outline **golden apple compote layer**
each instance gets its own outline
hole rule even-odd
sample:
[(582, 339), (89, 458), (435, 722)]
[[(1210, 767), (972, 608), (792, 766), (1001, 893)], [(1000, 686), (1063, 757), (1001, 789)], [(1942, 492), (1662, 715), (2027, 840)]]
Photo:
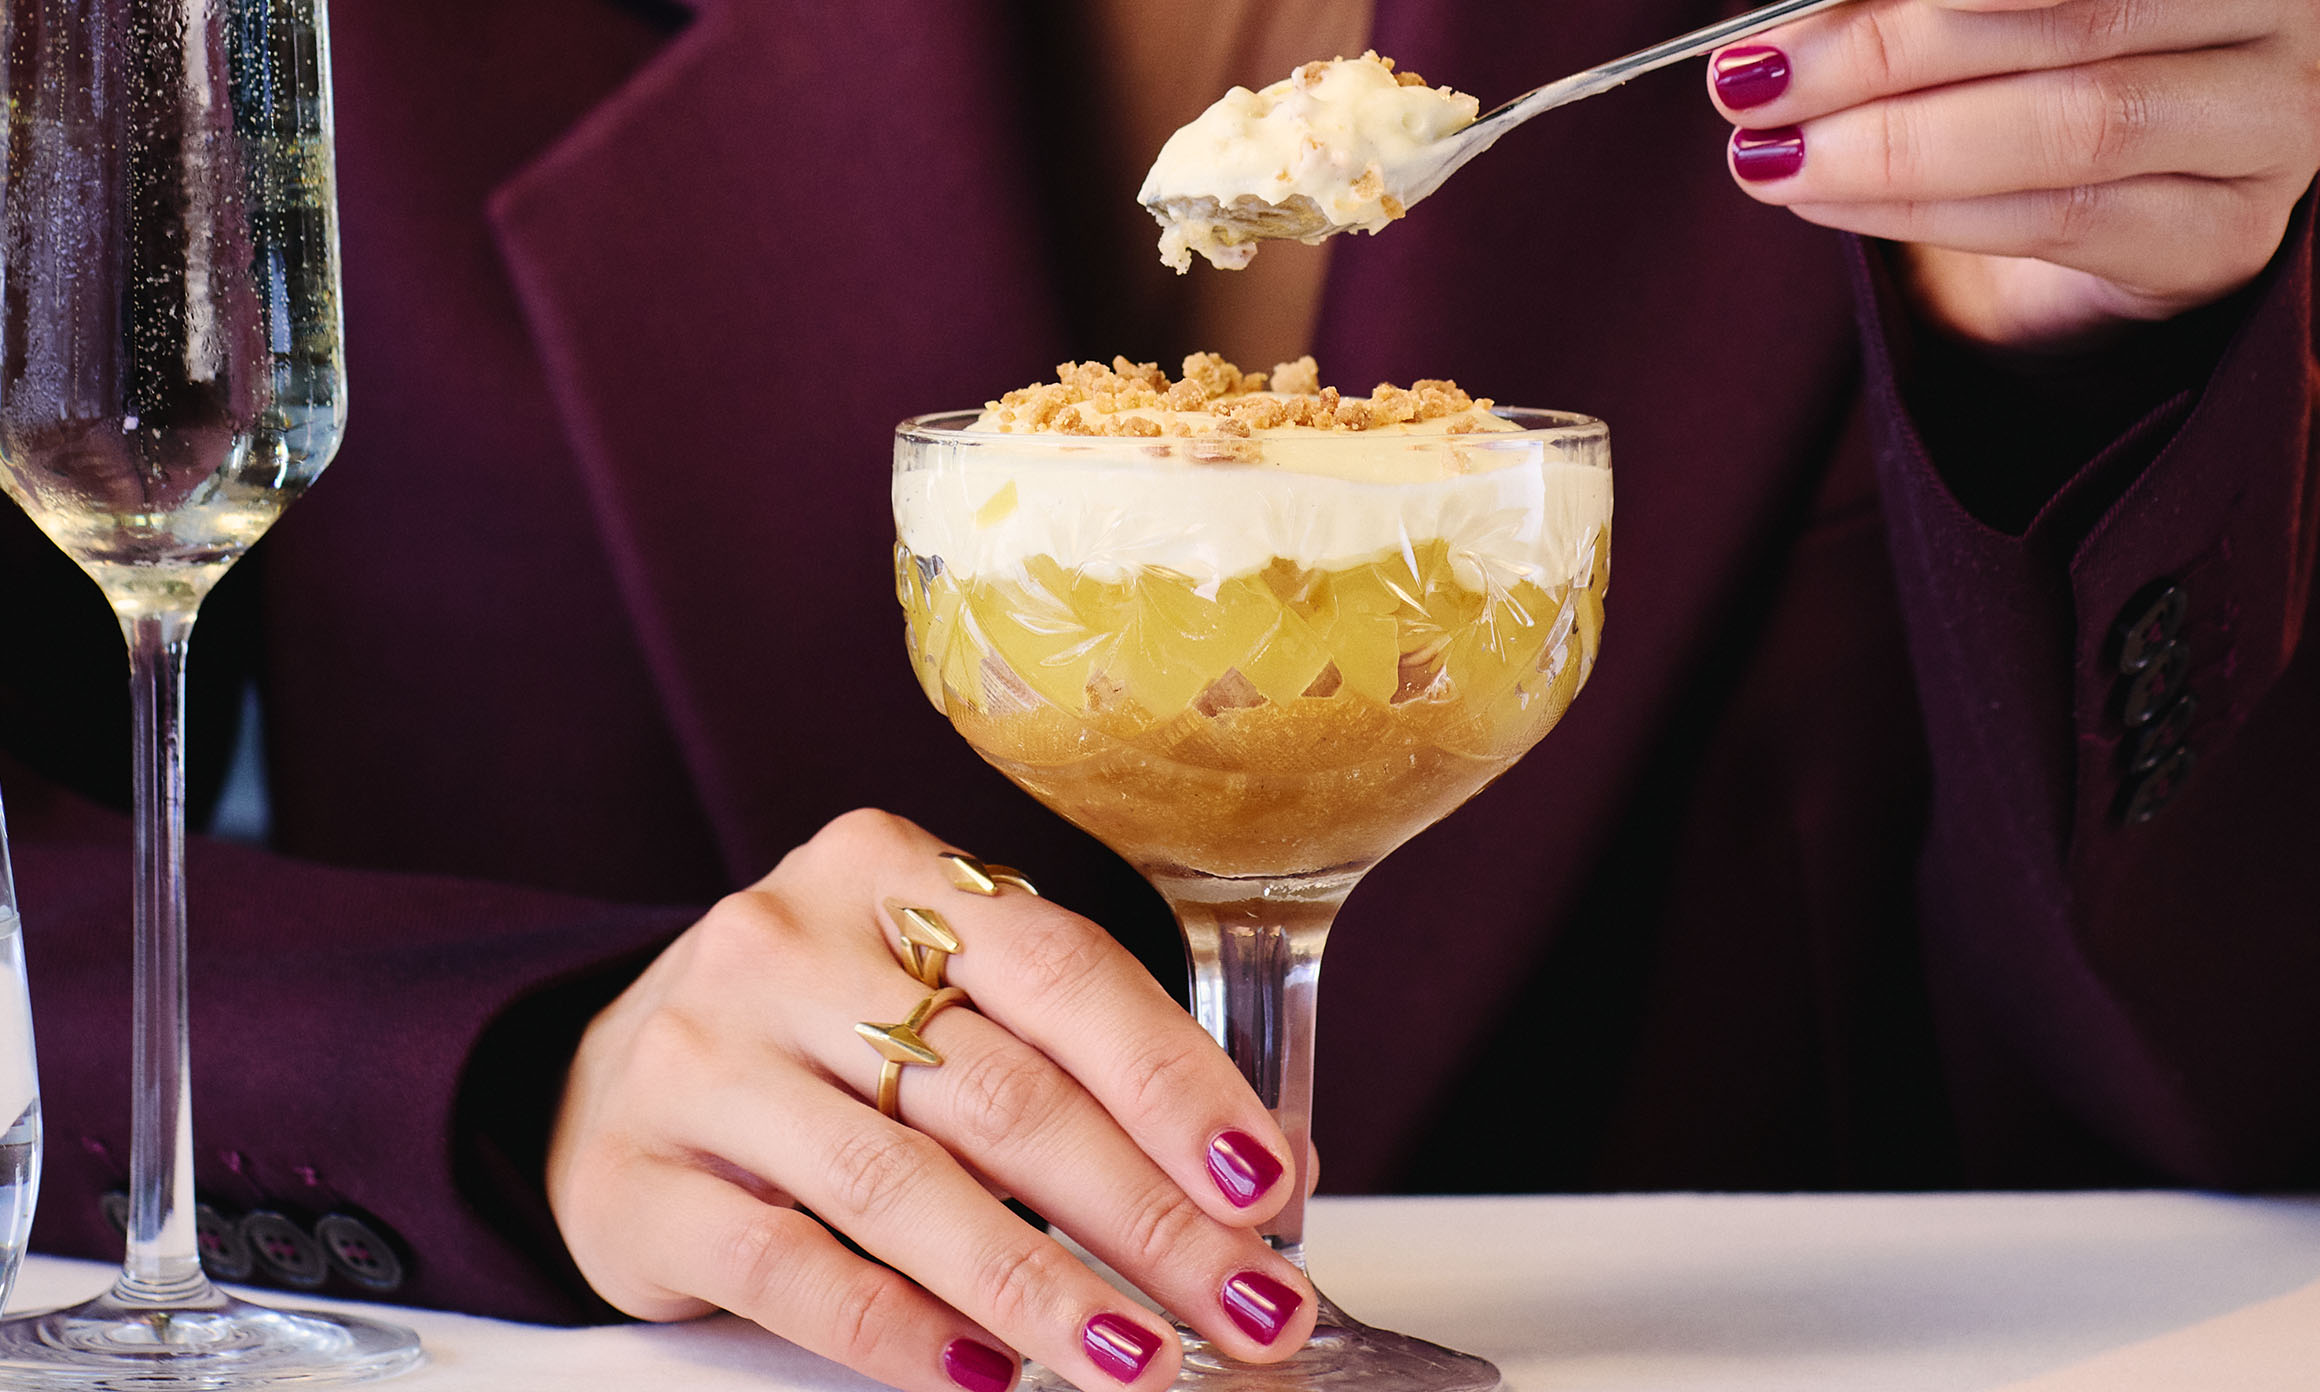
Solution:
[(988, 762), (1143, 869), (1235, 877), (1301, 874), (1367, 865), (1445, 815), (1510, 766), (1558, 720), (1587, 677), (1598, 651), (1609, 537), (1599, 528), (1559, 582), (1473, 580), (1443, 540), (1420, 541), (1364, 562), (1317, 569), (1278, 556), (1258, 570), (1204, 583), (1157, 565), (1096, 577), (1039, 554), (1003, 573), (958, 579), (940, 561), (897, 546), (897, 576), (914, 664), (927, 695)]

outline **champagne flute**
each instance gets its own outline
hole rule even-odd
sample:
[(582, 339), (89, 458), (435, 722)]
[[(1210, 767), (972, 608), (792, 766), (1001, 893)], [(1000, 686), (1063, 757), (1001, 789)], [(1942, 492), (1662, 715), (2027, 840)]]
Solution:
[[(1602, 621), (1611, 503), (1607, 430), (1584, 416), (1502, 409), (1514, 431), (1457, 435), (1326, 433), (1256, 438), (1257, 458), (1218, 459), (1219, 440), (970, 432), (971, 414), (922, 417), (899, 428), (895, 455), (896, 575), (913, 663), (927, 696), (988, 763), (1126, 857), (1168, 900), (1188, 944), (1194, 1011), (1280, 1122), (1298, 1159), (1289, 1202), (1263, 1235), (1302, 1269), (1316, 996), (1322, 949), (1342, 902), (1371, 865), (1501, 775), (1557, 721), (1593, 667)], [(1182, 1325), (1186, 1385), (1206, 1389), (1395, 1389), (1399, 1392), (1483, 1392), (1501, 1381), (1489, 1362), (1356, 1322), (1323, 1296), (1313, 1340), (1285, 1363), (1235, 1364)], [(1065, 1387), (1050, 1371), (1033, 1369), (1029, 1386)]]
[(378, 1377), (419, 1361), (410, 1332), (353, 1318), (277, 1311), (240, 1302), (213, 1287), (199, 1264), (194, 1227), (185, 947), (182, 673), (188, 637), (203, 596), (330, 461), (344, 425), (344, 378), (327, 37), (323, 0), (29, 0), (0, 6), (0, 92), (7, 104), (0, 280), (0, 485), (102, 588), (129, 648), (134, 715), (135, 842), (133, 1107), (129, 1227), (123, 1272), (110, 1291), (84, 1305), (0, 1323), (0, 1383), (13, 1388), (240, 1388)]

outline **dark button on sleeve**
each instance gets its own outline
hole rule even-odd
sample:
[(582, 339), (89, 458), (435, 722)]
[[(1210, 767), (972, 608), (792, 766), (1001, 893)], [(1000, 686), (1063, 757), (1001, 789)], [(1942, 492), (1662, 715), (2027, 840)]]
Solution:
[(2125, 686), (2120, 713), (2121, 720), (2131, 729), (2140, 728), (2153, 722), (2175, 702), (2188, 678), (2191, 661), (2190, 648), (2182, 642), (2170, 642)]
[(2123, 610), (2113, 630), (2119, 672), (2131, 675), (2145, 670), (2179, 634), (2188, 608), (2187, 596), (2181, 586), (2166, 584), (2144, 591)]
[(2196, 759), (2191, 749), (2178, 748), (2163, 762), (2128, 789), (2122, 818), (2129, 826), (2151, 821), (2177, 797), (2194, 770)]
[(99, 1201), (100, 1212), (105, 1222), (116, 1234), (125, 1238), (128, 1231), (130, 1215), (130, 1200), (126, 1191), (114, 1190), (103, 1194)]
[(244, 1235), (239, 1221), (207, 1203), (198, 1203), (195, 1212), (195, 1228), (199, 1257), (204, 1268), (213, 1279), (228, 1281), (246, 1280), (255, 1270), (255, 1258), (250, 1244)]
[(282, 1213), (270, 1210), (254, 1210), (243, 1217), (241, 1230), (252, 1251), (259, 1271), (287, 1286), (303, 1289), (318, 1288), (327, 1278), (329, 1266), (321, 1246), (303, 1227)]
[(332, 1213), (318, 1220), (314, 1229), (331, 1265), (349, 1281), (371, 1293), (384, 1294), (398, 1289), (404, 1281), (404, 1264), (380, 1229), (361, 1219), (345, 1213)]

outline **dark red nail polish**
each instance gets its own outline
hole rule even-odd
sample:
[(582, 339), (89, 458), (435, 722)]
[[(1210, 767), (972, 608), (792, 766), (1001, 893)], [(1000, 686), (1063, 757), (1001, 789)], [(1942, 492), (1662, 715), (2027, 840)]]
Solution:
[(1220, 1303), (1227, 1314), (1242, 1331), (1261, 1344), (1270, 1345), (1279, 1337), (1302, 1304), (1302, 1296), (1291, 1287), (1262, 1272), (1244, 1271), (1227, 1280), (1220, 1293)]
[(1767, 104), (1785, 93), (1791, 83), (1792, 71), (1787, 55), (1775, 47), (1751, 46), (1732, 49), (1718, 56), (1713, 62), (1714, 86), (1721, 101), (1730, 109), (1743, 110)]
[(1765, 130), (1737, 130), (1731, 144), (1733, 167), (1740, 178), (1753, 183), (1770, 182), (1794, 176), (1802, 169), (1805, 159), (1805, 141), (1800, 127), (1789, 126)]
[(1262, 1197), (1280, 1177), (1284, 1169), (1282, 1163), (1252, 1137), (1239, 1131), (1228, 1130), (1213, 1140), (1207, 1152), (1206, 1165), (1213, 1182), (1236, 1208), (1246, 1208)]
[(1131, 1383), (1141, 1374), (1159, 1348), (1159, 1335), (1121, 1316), (1107, 1313), (1092, 1317), (1083, 1328), (1083, 1348), (1098, 1368), (1121, 1383)]
[(1005, 1353), (973, 1340), (958, 1337), (944, 1347), (941, 1360), (944, 1372), (953, 1383), (969, 1392), (1007, 1392), (1016, 1379), (1016, 1364)]

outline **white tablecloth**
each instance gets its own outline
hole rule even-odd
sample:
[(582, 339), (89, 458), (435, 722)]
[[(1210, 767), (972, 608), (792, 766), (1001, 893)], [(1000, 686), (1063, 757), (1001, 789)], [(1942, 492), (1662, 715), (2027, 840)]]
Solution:
[[(1657, 1196), (1319, 1200), (1309, 1218), (1309, 1251), (1317, 1281), (1356, 1316), (1493, 1358), (1515, 1392), (2308, 1392), (2320, 1391), (2320, 1199), (2247, 1200), (2180, 1194), (1916, 1196)], [(576, 1388), (864, 1392), (873, 1385), (729, 1317), (673, 1326), (546, 1329), (409, 1309), (384, 1312), (422, 1332), (431, 1363), (391, 1385), (399, 1392), (564, 1392)], [(97, 1265), (33, 1258), (22, 1277), (16, 1308), (62, 1303), (95, 1292), (110, 1276)]]

